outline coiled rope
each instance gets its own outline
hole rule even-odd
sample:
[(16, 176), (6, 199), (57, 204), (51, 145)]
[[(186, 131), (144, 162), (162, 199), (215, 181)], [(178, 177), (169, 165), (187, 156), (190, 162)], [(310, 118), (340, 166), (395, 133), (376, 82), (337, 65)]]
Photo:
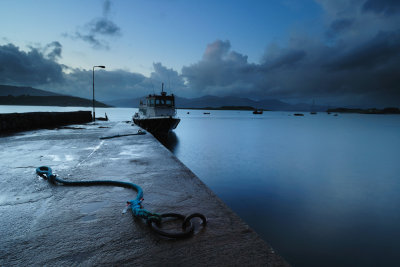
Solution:
[[(197, 217), (201, 219), (203, 227), (207, 225), (207, 218), (202, 214), (198, 213), (194, 213), (188, 216), (186, 216), (176, 213), (171, 213), (159, 214), (148, 211), (142, 207), (143, 195), (143, 191), (140, 186), (133, 183), (127, 182), (108, 180), (75, 181), (67, 181), (59, 178), (52, 173), (52, 168), (45, 166), (41, 166), (36, 169), (36, 173), (43, 178), (54, 184), (60, 183), (66, 186), (93, 186), (97, 185), (110, 186), (117, 186), (135, 190), (137, 194), (136, 198), (131, 200), (127, 201), (127, 208), (131, 209), (134, 216), (145, 220), (148, 225), (157, 233), (160, 235), (171, 238), (184, 238), (193, 235), (194, 231), (194, 226), (191, 221), (191, 219)], [(182, 232), (172, 232), (166, 231), (161, 229), (163, 218), (168, 218), (168, 216), (182, 220)]]

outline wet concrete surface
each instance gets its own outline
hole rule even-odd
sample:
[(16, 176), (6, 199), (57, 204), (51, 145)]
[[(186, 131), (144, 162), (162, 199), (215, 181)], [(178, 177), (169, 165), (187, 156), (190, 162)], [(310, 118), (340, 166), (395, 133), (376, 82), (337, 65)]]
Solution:
[[(110, 265), (167, 266), (287, 266), (286, 262), (233, 212), (186, 167), (151, 135), (132, 135), (102, 140), (101, 137), (136, 133), (139, 127), (123, 122), (101, 122), (97, 124), (74, 125), (75, 128), (31, 131), (0, 137), (0, 215), (0, 266), (77, 266)], [(124, 188), (104, 186), (86, 187), (71, 187), (50, 184), (35, 174), (35, 168), (44, 165), (49, 166), (61, 179), (76, 180), (115, 180), (132, 182), (141, 186), (144, 192), (144, 208), (157, 213), (176, 212), (186, 215), (196, 212), (204, 213), (208, 219), (208, 226), (204, 228), (195, 220), (196, 233), (193, 237), (181, 240), (173, 240), (156, 235), (143, 220), (134, 218), (130, 211), (122, 215), (126, 201), (135, 198), (136, 192)]]

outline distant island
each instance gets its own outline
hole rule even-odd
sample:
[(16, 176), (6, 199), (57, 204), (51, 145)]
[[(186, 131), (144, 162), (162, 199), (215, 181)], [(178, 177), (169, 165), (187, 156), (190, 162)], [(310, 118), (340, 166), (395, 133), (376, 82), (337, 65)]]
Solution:
[(400, 110), (399, 108), (391, 107), (386, 107), (388, 108), (380, 109), (373, 108), (367, 109), (360, 109), (346, 108), (342, 108), (328, 109), (327, 112), (346, 113), (350, 113), (369, 114), (400, 114)]
[[(78, 97), (63, 95), (30, 87), (25, 87), (5, 85), (0, 85), (0, 105), (19, 105), (42, 106), (68, 106), (87, 107), (91, 107), (93, 104), (92, 100), (87, 99)], [(111, 106), (98, 101), (95, 101), (95, 107), (113, 107)]]
[[(250, 106), (223, 106), (219, 107), (209, 107), (191, 108), (177, 108), (180, 109), (188, 109), (205, 110), (238, 110), (251, 111), (255, 110), (255, 108)], [(262, 109), (262, 110), (267, 111), (266, 109)]]

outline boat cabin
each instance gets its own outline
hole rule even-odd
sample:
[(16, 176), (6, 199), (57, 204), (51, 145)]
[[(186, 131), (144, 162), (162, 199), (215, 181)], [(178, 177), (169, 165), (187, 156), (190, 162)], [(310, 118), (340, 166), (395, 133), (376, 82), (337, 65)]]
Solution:
[(166, 92), (162, 92), (161, 95), (150, 95), (147, 97), (146, 98), (146, 103), (147, 107), (174, 107), (175, 105), (174, 100), (174, 96), (173, 94), (169, 96), (166, 95)]
[(153, 94), (147, 96), (145, 101), (140, 101), (139, 113), (147, 117), (171, 117), (176, 115), (174, 96), (173, 94), (167, 96), (166, 92), (162, 91), (160, 95)]

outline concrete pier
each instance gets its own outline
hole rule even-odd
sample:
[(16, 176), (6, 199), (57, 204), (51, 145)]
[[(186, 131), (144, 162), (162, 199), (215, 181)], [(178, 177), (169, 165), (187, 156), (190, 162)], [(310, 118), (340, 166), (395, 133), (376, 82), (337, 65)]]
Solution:
[[(288, 266), (286, 262), (233, 212), (186, 167), (151, 135), (132, 135), (103, 140), (99, 137), (125, 135), (136, 132), (139, 128), (128, 123), (102, 122), (98, 124), (81, 124), (69, 129), (41, 130), (26, 132), (0, 138), (0, 240), (0, 266), (117, 266), (121, 265), (138, 266)], [(206, 214), (209, 224), (204, 228), (195, 221), (196, 232), (192, 238), (173, 240), (156, 235), (143, 220), (134, 218), (130, 211), (122, 215), (126, 201), (135, 198), (136, 192), (128, 189), (104, 186), (86, 187), (71, 187), (50, 184), (35, 174), (35, 168), (44, 165), (49, 166), (61, 179), (76, 180), (115, 180), (132, 182), (141, 186), (144, 192), (144, 208), (156, 213), (176, 212), (186, 215), (196, 212)]]

